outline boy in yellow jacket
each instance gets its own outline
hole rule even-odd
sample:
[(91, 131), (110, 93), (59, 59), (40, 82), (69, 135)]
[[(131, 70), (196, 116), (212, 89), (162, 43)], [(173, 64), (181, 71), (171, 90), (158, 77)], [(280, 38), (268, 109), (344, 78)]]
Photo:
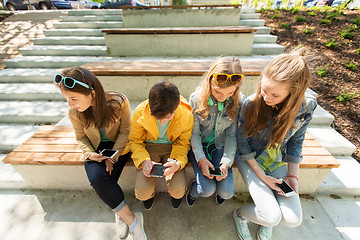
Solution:
[(130, 134), (130, 148), (132, 151), (132, 158), (137, 169), (135, 188), (135, 195), (139, 200), (143, 201), (145, 209), (150, 210), (153, 205), (155, 192), (156, 177), (150, 176), (151, 170), (155, 164), (160, 164), (165, 167), (164, 174), (168, 191), (171, 197), (171, 203), (174, 208), (178, 208), (186, 191), (185, 174), (184, 168), (188, 161), (187, 156), (190, 146), (190, 139), (194, 123), (193, 118), (192, 109), (185, 99), (181, 97), (178, 88), (172, 83), (166, 81), (155, 84), (151, 89), (149, 93), (149, 99), (138, 105), (132, 116)]

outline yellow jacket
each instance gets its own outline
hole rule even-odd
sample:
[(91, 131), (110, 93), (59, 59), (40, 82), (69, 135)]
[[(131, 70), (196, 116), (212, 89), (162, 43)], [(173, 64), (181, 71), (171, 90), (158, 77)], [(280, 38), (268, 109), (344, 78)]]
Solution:
[[(128, 99), (125, 96), (125, 100), (122, 104), (122, 108), (121, 115), (117, 121), (113, 124), (105, 128), (106, 135), (111, 141), (115, 142), (113, 149), (120, 151), (113, 157), (116, 161), (120, 155), (124, 155), (130, 151), (128, 141), (129, 143), (128, 137), (130, 130), (130, 107)], [(100, 133), (98, 128), (93, 127), (85, 128), (84, 124), (76, 117), (76, 109), (70, 108), (69, 113), (69, 117), (72, 123), (75, 132), (75, 136), (78, 143), (83, 154), (82, 160), (91, 161), (89, 158), (91, 153), (91, 152), (95, 152), (100, 143)], [(121, 103), (122, 101), (120, 97), (112, 95), (113, 98), (117, 100)]]
[[(150, 156), (145, 147), (145, 140), (156, 141), (159, 135), (158, 127), (156, 118), (152, 116), (148, 102), (148, 99), (137, 106), (132, 116), (131, 123), (131, 128), (129, 137), (130, 139), (130, 148), (132, 152), (132, 158), (136, 167), (140, 169), (143, 161), (150, 160)], [(185, 98), (181, 97), (179, 105), (175, 112), (173, 119), (171, 119), (166, 132), (169, 140), (172, 144), (172, 150), (170, 156), (170, 158), (177, 160), (181, 165), (180, 169), (184, 168), (188, 161), (187, 154), (190, 148), (190, 141), (192, 130), (194, 123), (192, 109)]]

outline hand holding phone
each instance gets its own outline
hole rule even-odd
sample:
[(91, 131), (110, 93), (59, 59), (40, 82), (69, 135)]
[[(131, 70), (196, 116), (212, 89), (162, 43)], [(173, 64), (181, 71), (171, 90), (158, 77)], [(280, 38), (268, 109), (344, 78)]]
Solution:
[(210, 167), (209, 169), (210, 175), (213, 176), (223, 176), (223, 174), (220, 169), (221, 168), (215, 168), (215, 170), (212, 170)]
[(280, 188), (281, 192), (287, 197), (292, 197), (290, 196), (296, 195), (296, 193), (285, 181), (281, 179), (279, 179), (283, 181), (282, 182), (281, 184), (276, 183), (276, 186)]
[(103, 155), (101, 156), (111, 159), (113, 162), (114, 160), (114, 156), (119, 152), (116, 150), (108, 149), (104, 149), (99, 153)]

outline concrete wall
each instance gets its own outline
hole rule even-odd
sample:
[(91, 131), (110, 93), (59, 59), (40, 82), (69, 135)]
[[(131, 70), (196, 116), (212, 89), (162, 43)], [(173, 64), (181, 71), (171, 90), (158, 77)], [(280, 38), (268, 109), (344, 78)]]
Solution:
[(125, 28), (135, 28), (158, 27), (200, 27), (223, 26), (237, 26), (239, 23), (241, 8), (224, 8), (222, 9), (158, 9), (130, 10), (126, 9), (122, 10), (122, 17)]
[[(155, 83), (166, 80), (172, 82), (177, 85), (180, 91), (181, 95), (188, 99), (191, 93), (195, 91), (196, 88), (200, 83), (202, 79), (201, 76), (97, 76), (101, 82), (105, 90), (110, 90), (119, 92), (124, 93), (127, 97), (133, 101), (142, 101), (148, 98), (148, 93), (150, 89)], [(256, 88), (259, 78), (259, 76), (245, 76), (243, 80), (242, 88), (241, 92), (246, 96), (247, 96), (255, 92)]]
[(187, 57), (191, 56), (196, 57), (215, 56), (224, 55), (247, 56), (252, 55), (252, 48), (254, 37), (253, 33), (227, 33), (222, 34), (105, 34), (105, 40), (109, 56), (120, 57), (130, 57), (135, 56), (139, 57), (150, 56), (164, 56)]

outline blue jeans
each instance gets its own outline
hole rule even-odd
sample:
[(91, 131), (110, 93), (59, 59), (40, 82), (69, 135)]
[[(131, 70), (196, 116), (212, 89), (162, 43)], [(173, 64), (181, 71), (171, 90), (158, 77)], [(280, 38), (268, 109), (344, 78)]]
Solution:
[[(221, 198), (225, 199), (229, 199), (233, 197), (234, 193), (234, 189), (232, 169), (230, 166), (228, 170), (228, 176), (224, 179), (218, 182), (215, 178), (211, 179), (203, 175), (200, 167), (195, 159), (195, 156), (191, 148), (188, 154), (188, 158), (191, 163), (193, 167), (196, 179), (196, 184), (192, 185), (190, 191), (191, 196), (195, 198), (199, 197), (208, 197), (212, 195), (216, 192)], [(203, 144), (203, 149), (206, 156), (208, 160), (212, 158), (211, 162), (215, 168), (219, 168), (221, 159), (223, 155), (224, 148), (218, 150), (213, 143), (206, 149), (207, 145)]]
[[(117, 182), (124, 167), (130, 156), (130, 153), (128, 153), (119, 157), (118, 161), (113, 165), (113, 170), (110, 176), (106, 169), (105, 160), (101, 162), (91, 161), (85, 161), (85, 169), (90, 183), (93, 188), (101, 199), (115, 212), (117, 212), (123, 208), (126, 204), (126, 202), (123, 191)], [(101, 142), (97, 150), (97, 153), (103, 149), (112, 149), (114, 142)]]

